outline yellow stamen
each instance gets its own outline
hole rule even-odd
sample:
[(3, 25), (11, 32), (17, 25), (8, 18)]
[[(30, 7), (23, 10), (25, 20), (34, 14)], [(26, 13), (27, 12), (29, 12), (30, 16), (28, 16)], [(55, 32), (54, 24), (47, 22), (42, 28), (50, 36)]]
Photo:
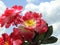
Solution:
[(7, 41), (3, 44), (5, 45), (9, 45)]
[(37, 23), (33, 20), (26, 20), (28, 21), (24, 21), (24, 23), (27, 27), (34, 26), (35, 26), (35, 23)]

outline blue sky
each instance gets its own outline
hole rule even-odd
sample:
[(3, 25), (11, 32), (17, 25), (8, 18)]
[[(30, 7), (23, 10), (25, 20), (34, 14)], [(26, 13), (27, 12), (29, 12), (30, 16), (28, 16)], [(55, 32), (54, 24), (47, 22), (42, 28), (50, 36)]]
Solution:
[(8, 8), (9, 7), (10, 7), (14, 5), (21, 5), (25, 6), (27, 4), (26, 0), (2, 0)]
[[(24, 7), (28, 2), (25, 0), (2, 0), (7, 7), (10, 7), (14, 5), (22, 5)], [(37, 5), (41, 3), (39, 2), (44, 2), (48, 1), (48, 2), (52, 0), (42, 0), (35, 2), (31, 2)]]

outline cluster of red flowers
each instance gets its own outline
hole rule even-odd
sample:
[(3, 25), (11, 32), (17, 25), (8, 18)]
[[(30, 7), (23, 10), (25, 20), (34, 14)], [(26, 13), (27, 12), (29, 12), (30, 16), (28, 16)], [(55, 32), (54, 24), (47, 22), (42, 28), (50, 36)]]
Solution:
[[(19, 24), (21, 22), (20, 18), (20, 14), (22, 10), (23, 7), (21, 6), (14, 6), (11, 8), (7, 8), (4, 13), (4, 15), (3, 13), (1, 17), (0, 18), (0, 24), (2, 25), (0, 25), (2, 28), (5, 24), (6, 29), (7, 27), (8, 29), (11, 24), (13, 25)], [(15, 23), (16, 23), (17, 24), (15, 24)]]
[[(13, 25), (18, 26), (17, 27), (13, 28), (13, 32), (9, 35), (5, 33), (1, 35), (3, 36), (0, 38), (0, 45), (21, 45), (24, 41), (29, 40), (27, 41), (32, 41), (33, 37), (34, 39), (35, 33), (36, 32), (39, 34), (41, 34), (47, 31), (48, 27), (46, 23), (42, 18), (42, 14), (37, 13), (35, 12), (31, 12), (33, 11), (26, 12), (24, 16), (20, 15), (23, 7), (21, 6), (14, 6), (11, 8), (7, 8), (4, 13), (4, 15), (3, 13), (1, 17), (0, 18), (0, 27), (6, 26), (4, 27), (8, 28), (12, 25), (15, 26)], [(21, 25), (19, 26), (16, 25)]]

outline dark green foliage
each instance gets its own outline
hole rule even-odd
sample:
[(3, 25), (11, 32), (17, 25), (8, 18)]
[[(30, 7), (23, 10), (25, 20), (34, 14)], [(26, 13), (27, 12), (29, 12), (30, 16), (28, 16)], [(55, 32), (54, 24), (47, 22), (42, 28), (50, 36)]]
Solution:
[(32, 43), (27, 41), (26, 43), (25, 41), (23, 45), (35, 45), (48, 44), (54, 43), (59, 39), (55, 38), (57, 37), (51, 36), (53, 32), (53, 27), (52, 26), (48, 26), (48, 28), (47, 32), (40, 34), (36, 32), (35, 31), (35, 35), (33, 39), (32, 38)]
[(47, 39), (41, 42), (41, 44), (46, 44), (55, 43), (57, 40), (57, 38), (53, 36), (51, 37), (50, 37)]
[(50, 37), (52, 35), (53, 31), (53, 27), (51, 26), (49, 26), (47, 32), (45, 34), (44, 39), (46, 39)]

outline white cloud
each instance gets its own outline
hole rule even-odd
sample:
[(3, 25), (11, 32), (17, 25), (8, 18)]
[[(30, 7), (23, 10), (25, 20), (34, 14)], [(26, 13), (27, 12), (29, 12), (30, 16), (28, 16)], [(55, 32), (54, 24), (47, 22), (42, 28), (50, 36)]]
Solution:
[[(0, 17), (1, 15), (4, 11), (6, 8), (6, 7), (2, 1), (0, 0)], [(5, 32), (5, 28), (3, 27), (1, 28), (0, 26), (0, 37), (1, 35), (1, 34)]]
[(6, 8), (6, 7), (2, 1), (0, 0), (0, 15), (3, 13)]
[(41, 13), (43, 14), (43, 18), (47, 21), (49, 25), (53, 25), (53, 31), (54, 29), (53, 35), (57, 37), (58, 39), (57, 43), (49, 44), (52, 45), (58, 45), (56, 44), (60, 45), (60, 0), (53, 0), (49, 2), (42, 2), (38, 5), (32, 4), (34, 3), (31, 3), (27, 2), (29, 3), (25, 6), (25, 10), (21, 13), (25, 14), (27, 11), (32, 11), (36, 12)]
[(37, 2), (40, 0), (27, 0), (28, 3)]

